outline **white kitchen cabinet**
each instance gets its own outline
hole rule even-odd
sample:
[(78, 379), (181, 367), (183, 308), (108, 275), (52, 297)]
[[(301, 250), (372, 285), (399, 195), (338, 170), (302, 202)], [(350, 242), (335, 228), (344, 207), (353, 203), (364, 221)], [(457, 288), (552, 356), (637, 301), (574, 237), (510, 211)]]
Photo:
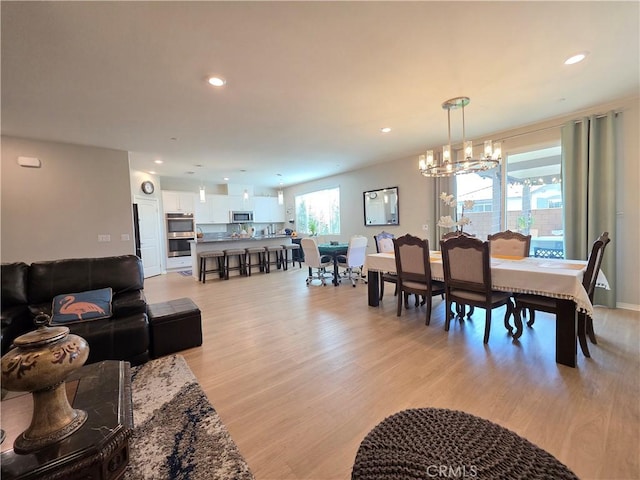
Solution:
[(196, 224), (225, 224), (229, 223), (229, 197), (225, 195), (208, 194), (206, 197), (206, 202), (202, 203), (198, 200), (195, 205), (195, 220)]
[(254, 197), (254, 188), (252, 185), (236, 184), (227, 184), (227, 195), (232, 196), (242, 196), (246, 192), (250, 197)]
[(273, 198), (271, 203), (272, 207), (271, 212), (272, 210), (272, 218), (271, 222), (278, 223), (283, 223), (286, 221), (286, 217), (285, 208), (284, 204), (280, 205), (277, 198)]
[(249, 196), (249, 199), (244, 199), (243, 195), (237, 196), (239, 195), (228, 195), (229, 203), (229, 210), (234, 211), (254, 211), (254, 197)]
[(277, 197), (254, 197), (254, 223), (285, 223), (285, 212), (284, 205), (279, 205)]
[(169, 270), (178, 269), (187, 269), (191, 267), (192, 263), (192, 258), (189, 254), (189, 256), (171, 257), (167, 258), (166, 268)]
[(195, 209), (195, 198), (196, 194), (192, 192), (176, 191), (162, 191), (163, 207), (164, 213), (189, 213), (193, 214)]

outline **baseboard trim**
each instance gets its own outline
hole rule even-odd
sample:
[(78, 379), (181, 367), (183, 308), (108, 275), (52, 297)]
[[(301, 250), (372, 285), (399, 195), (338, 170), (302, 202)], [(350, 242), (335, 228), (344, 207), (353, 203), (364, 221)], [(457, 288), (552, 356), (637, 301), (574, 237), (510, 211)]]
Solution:
[(624, 309), (627, 310), (640, 311), (640, 305), (618, 302), (616, 304), (616, 308)]

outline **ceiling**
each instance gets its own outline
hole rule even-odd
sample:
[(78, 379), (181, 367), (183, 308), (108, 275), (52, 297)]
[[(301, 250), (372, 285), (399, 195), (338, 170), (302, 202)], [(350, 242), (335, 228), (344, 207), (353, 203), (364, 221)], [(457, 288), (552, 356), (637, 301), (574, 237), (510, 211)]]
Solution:
[[(2, 38), (1, 134), (128, 150), (132, 168), (172, 177), (190, 177), (210, 183), (238, 183), (269, 187), (286, 186), (387, 161), (415, 156), (447, 141), (447, 123), (442, 101), (462, 94), (472, 99), (465, 111), (467, 137), (482, 140), (485, 135), (541, 121), (639, 94), (639, 2), (15, 2), (1, 1)], [(582, 51), (590, 52), (585, 61), (570, 67), (562, 63), (567, 57)], [(211, 73), (223, 76), (228, 84), (217, 89), (205, 83)], [(452, 111), (453, 141), (461, 139), (460, 123)], [(381, 134), (381, 127), (392, 127), (391, 133)]]

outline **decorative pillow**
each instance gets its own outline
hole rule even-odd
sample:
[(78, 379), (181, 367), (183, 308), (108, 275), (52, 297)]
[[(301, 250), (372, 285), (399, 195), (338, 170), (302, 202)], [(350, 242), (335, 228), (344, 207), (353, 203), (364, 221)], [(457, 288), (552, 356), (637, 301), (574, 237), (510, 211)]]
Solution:
[(51, 324), (67, 324), (99, 319), (111, 317), (112, 311), (112, 289), (110, 287), (101, 289), (76, 293), (58, 295), (53, 299)]

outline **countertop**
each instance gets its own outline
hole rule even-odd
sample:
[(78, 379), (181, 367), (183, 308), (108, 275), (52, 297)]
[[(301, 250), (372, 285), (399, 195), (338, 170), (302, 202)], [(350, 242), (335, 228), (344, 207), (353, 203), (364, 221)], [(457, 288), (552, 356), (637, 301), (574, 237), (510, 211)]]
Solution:
[(230, 236), (224, 237), (209, 237), (199, 238), (195, 240), (190, 240), (189, 243), (217, 243), (222, 242), (245, 241), (261, 241), (267, 239), (290, 238), (296, 238), (289, 235), (281, 234), (274, 235), (259, 235), (251, 237), (249, 236), (240, 236), (234, 237)]

